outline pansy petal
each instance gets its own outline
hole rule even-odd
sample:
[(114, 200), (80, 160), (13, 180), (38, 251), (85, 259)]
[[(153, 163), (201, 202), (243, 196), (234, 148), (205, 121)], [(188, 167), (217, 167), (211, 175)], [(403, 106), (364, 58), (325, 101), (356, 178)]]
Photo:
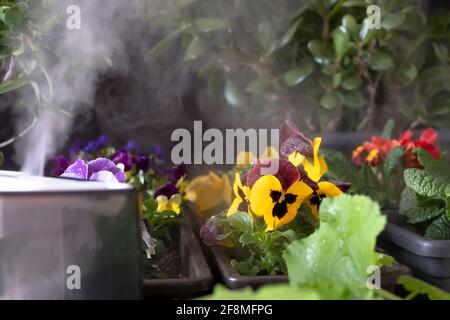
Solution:
[(251, 190), (250, 197), (250, 206), (253, 214), (257, 216), (264, 216), (268, 214), (272, 215), (272, 210), (274, 206), (273, 198), (272, 200), (271, 196), (271, 192), (274, 191), (282, 192), (282, 186), (280, 182), (276, 177), (271, 175), (267, 175), (260, 178), (255, 182)]
[(304, 164), (304, 168), (308, 175), (312, 180), (316, 182), (319, 181), (322, 176), (322, 174), (326, 172), (326, 164), (324, 159), (318, 155), (318, 151), (320, 147), (321, 143), (321, 138), (319, 137), (314, 139), (313, 143), (314, 149), (314, 155), (311, 163), (310, 159), (305, 159)]
[(82, 160), (78, 160), (73, 163), (73, 164), (69, 166), (61, 176), (62, 177), (76, 179), (83, 180), (87, 180), (88, 178), (88, 165)]
[(291, 121), (286, 121), (282, 127), (280, 131), (280, 154), (287, 157), (294, 152), (298, 152), (305, 156), (312, 157), (313, 155), (313, 150), (311, 141), (303, 135), (303, 134)]
[(319, 191), (316, 193), (323, 195), (323, 194), (327, 196), (328, 197), (333, 197), (338, 196), (343, 194), (342, 190), (340, 189), (334, 184), (330, 182), (319, 182)]
[(175, 194), (171, 196), (169, 202), (173, 205), (179, 205), (177, 206), (181, 205), (181, 201), (182, 202), (180, 194)]
[(270, 231), (275, 230), (282, 226), (291, 222), (296, 216), (299, 208), (303, 201), (313, 193), (313, 190), (303, 182), (297, 182), (290, 187), (286, 192), (285, 197), (296, 197), (293, 203), (278, 204), (286, 207), (283, 208), (287, 210), (285, 214), (282, 218), (276, 216), (273, 211), (269, 213), (266, 212), (264, 215), (264, 219), (267, 225), (267, 230)]
[(294, 152), (288, 156), (288, 161), (292, 163), (295, 167), (297, 167), (304, 162), (305, 158), (305, 156), (304, 156), (298, 152)]
[[(256, 181), (261, 178), (262, 174), (262, 169), (265, 168), (276, 167), (278, 164), (278, 172), (272, 176), (277, 178), (281, 183), (283, 190), (288, 189), (293, 183), (297, 182), (300, 178), (300, 174), (297, 168), (293, 164), (286, 160), (282, 159), (275, 159), (265, 162), (259, 162), (248, 172), (247, 179), (247, 186), (252, 188)], [(279, 163), (272, 163), (277, 162)]]
[(118, 181), (116, 178), (110, 171), (109, 171), (104, 170), (93, 173), (90, 177), (89, 180), (95, 181), (106, 182), (110, 182), (117, 183)]
[(227, 217), (229, 217), (235, 213), (238, 212), (239, 205), (241, 204), (243, 200), (239, 197), (236, 197), (233, 201), (229, 208), (228, 209), (227, 213)]

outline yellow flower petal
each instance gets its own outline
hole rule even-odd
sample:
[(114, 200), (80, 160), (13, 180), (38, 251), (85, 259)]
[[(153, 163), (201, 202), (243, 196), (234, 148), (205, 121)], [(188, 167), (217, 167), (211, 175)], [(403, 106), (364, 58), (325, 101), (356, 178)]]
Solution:
[(237, 212), (238, 212), (239, 205), (241, 204), (243, 200), (239, 197), (236, 197), (233, 201), (229, 208), (227, 212), (227, 217), (228, 217), (232, 215)]
[(272, 215), (272, 210), (274, 206), (273, 200), (270, 195), (272, 191), (277, 191), (282, 192), (282, 187), (280, 181), (276, 177), (271, 175), (267, 175), (260, 178), (256, 181), (251, 190), (250, 195), (250, 206), (253, 214), (260, 217), (268, 215)]
[(310, 179), (316, 182), (318, 182), (323, 175), (324, 174), (325, 174), (327, 170), (327, 166), (324, 158), (319, 156), (318, 153), (321, 143), (321, 137), (314, 138), (313, 143), (314, 155), (312, 164), (308, 158), (305, 158), (305, 160), (303, 164), (304, 168), (308, 175)]
[(333, 197), (338, 196), (343, 194), (342, 190), (341, 190), (334, 184), (330, 182), (320, 182), (318, 183), (319, 189), (317, 192), (318, 195), (325, 195), (328, 197)]
[(297, 167), (304, 162), (305, 158), (306, 157), (302, 155), (298, 152), (295, 152), (288, 156), (288, 161), (292, 163), (295, 167)]
[(230, 205), (232, 201), (231, 199), (232, 195), (232, 190), (230, 181), (227, 174), (226, 176), (225, 174), (223, 175), (222, 176), (222, 196), (224, 200), (227, 205)]

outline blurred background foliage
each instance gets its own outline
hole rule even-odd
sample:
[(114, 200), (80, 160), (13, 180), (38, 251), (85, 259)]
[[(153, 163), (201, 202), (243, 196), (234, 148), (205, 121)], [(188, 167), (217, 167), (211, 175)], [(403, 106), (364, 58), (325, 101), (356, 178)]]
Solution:
[[(222, 108), (238, 114), (240, 119), (266, 119), (270, 124), (288, 117), (307, 130), (324, 132), (373, 130), (382, 128), (387, 118), (395, 118), (402, 127), (420, 127), (425, 126), (450, 127), (450, 63), (448, 51), (450, 43), (450, 11), (431, 16), (424, 13), (422, 1), (412, 0), (276, 0), (182, 0), (160, 1), (156, 0), (147, 5), (150, 26), (160, 31), (161, 39), (146, 54), (147, 61), (156, 62), (171, 50), (176, 50), (183, 62), (179, 77), (184, 77), (193, 72), (202, 80), (200, 90), (207, 93), (209, 99), (208, 108)], [(381, 7), (381, 30), (369, 30), (366, 9), (371, 3)]]

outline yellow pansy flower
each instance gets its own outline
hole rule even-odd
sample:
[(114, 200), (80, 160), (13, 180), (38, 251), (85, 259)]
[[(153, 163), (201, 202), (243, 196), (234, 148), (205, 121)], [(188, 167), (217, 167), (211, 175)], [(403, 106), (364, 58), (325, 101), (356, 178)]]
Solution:
[(313, 139), (313, 157), (312, 162), (306, 157), (303, 163), (304, 169), (307, 173), (310, 179), (316, 182), (318, 182), (323, 175), (327, 172), (328, 168), (324, 158), (318, 155), (318, 153), (321, 143), (322, 139), (319, 137)]
[(296, 167), (300, 166), (304, 161), (305, 160), (305, 156), (301, 155), (299, 152), (295, 152), (288, 156), (288, 161), (290, 162)]
[(209, 217), (212, 212), (210, 211), (213, 209), (224, 203), (227, 205), (231, 204), (232, 191), (231, 184), (227, 175), (219, 176), (211, 171), (208, 175), (196, 177), (188, 183), (185, 189), (185, 193), (184, 198), (194, 203), (197, 213), (204, 217)]
[(158, 202), (157, 212), (170, 211), (172, 211), (179, 215), (181, 211), (181, 204), (182, 200), (180, 194), (174, 194), (169, 199), (164, 195), (159, 195), (156, 199), (157, 204)]
[(275, 230), (284, 225), (290, 222), (294, 219), (301, 204), (301, 203), (313, 193), (312, 189), (304, 183), (300, 181), (293, 183), (287, 190), (283, 190), (281, 182), (275, 176), (267, 175), (258, 179), (252, 187), (250, 195), (250, 206), (253, 214), (259, 216), (263, 216), (267, 226), (267, 231)]
[(343, 191), (334, 184), (333, 183), (324, 181), (318, 183), (318, 188), (308, 199), (309, 203), (312, 213), (318, 221), (320, 217), (319, 212), (319, 207), (321, 202), (323, 198), (328, 197), (333, 197), (338, 196), (343, 194)]
[(250, 188), (246, 186), (243, 186), (239, 173), (235, 173), (235, 182), (233, 188), (235, 198), (232, 203), (228, 210), (227, 215), (228, 216), (230, 216), (235, 213), (239, 211), (244, 211), (248, 212), (248, 200), (250, 196)]

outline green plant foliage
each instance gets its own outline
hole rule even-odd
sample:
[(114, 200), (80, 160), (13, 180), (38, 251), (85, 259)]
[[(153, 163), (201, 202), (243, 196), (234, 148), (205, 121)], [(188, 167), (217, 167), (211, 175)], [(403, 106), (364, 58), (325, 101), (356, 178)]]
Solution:
[(372, 298), (373, 292), (366, 287), (367, 277), (367, 267), (377, 264), (379, 256), (375, 251), (376, 238), (383, 229), (386, 222), (386, 218), (381, 213), (378, 205), (367, 197), (343, 195), (335, 198), (325, 199), (321, 206), (321, 221), (320, 228), (313, 234), (307, 238), (296, 241), (289, 246), (284, 255), (288, 269), (291, 284), (295, 284), (301, 286), (321, 288), (324, 297), (333, 299), (341, 297), (354, 298)]
[(409, 223), (424, 223), (426, 227), (425, 233), (425, 237), (438, 240), (450, 240), (450, 167), (444, 154), (440, 160), (435, 160), (423, 150), (418, 150), (417, 154), (419, 161), (426, 169), (407, 169), (404, 173), (405, 181), (407, 188), (403, 191), (400, 203), (400, 214), (407, 215)]
[[(450, 120), (450, 64), (448, 50), (450, 35), (447, 31), (450, 21), (443, 16), (427, 16), (420, 7), (420, 0), (403, 0), (395, 1), (375, 0), (370, 3), (381, 6), (381, 30), (369, 30), (366, 10), (370, 2), (346, 0), (334, 1), (311, 0), (307, 1), (285, 0), (280, 1), (262, 0), (239, 1), (205, 0), (168, 2), (160, 0), (150, 19), (163, 35), (161, 41), (153, 45), (147, 56), (149, 62), (155, 61), (170, 49), (183, 51), (184, 60), (183, 71), (192, 70), (204, 78), (210, 96), (216, 101), (234, 107), (240, 112), (251, 115), (256, 111), (262, 116), (272, 117), (283, 108), (294, 110), (301, 108), (298, 121), (303, 127), (321, 131), (374, 129), (378, 120), (394, 116), (401, 119), (401, 125), (432, 124), (446, 128)], [(248, 88), (241, 91), (235, 88)]]
[(313, 289), (293, 287), (286, 284), (273, 284), (269, 285), (266, 285), (255, 291), (250, 288), (239, 290), (231, 290), (222, 285), (216, 285), (212, 294), (208, 296), (201, 298), (203, 300), (319, 300), (320, 298), (319, 294)]
[(411, 292), (407, 299), (411, 299), (419, 294), (426, 294), (430, 300), (450, 300), (450, 294), (425, 282), (407, 275), (403, 275), (398, 278), (398, 283), (404, 286), (407, 290)]

